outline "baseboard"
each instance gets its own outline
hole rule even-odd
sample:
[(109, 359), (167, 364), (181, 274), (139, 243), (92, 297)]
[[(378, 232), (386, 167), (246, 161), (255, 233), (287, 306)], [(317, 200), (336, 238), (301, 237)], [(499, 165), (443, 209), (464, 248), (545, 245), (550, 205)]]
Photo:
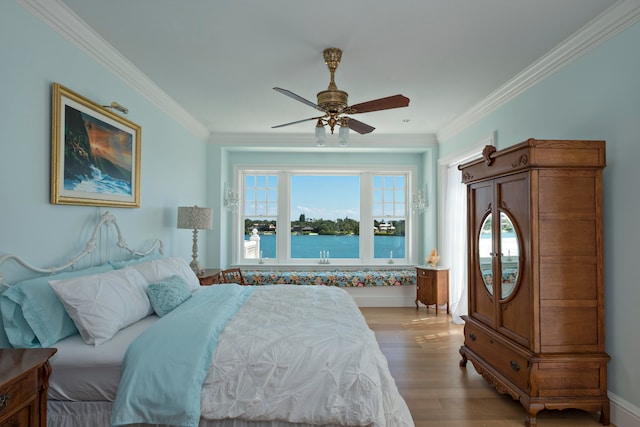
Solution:
[(635, 427), (640, 426), (640, 408), (623, 399), (610, 391), (608, 393), (611, 405), (611, 423), (618, 427)]

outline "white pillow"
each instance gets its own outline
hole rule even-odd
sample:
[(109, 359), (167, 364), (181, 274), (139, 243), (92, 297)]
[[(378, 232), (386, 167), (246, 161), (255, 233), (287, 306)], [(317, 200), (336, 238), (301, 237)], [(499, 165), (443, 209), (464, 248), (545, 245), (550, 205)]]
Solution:
[(192, 292), (200, 289), (200, 283), (198, 278), (194, 272), (184, 259), (177, 257), (169, 257), (140, 263), (132, 265), (128, 268), (133, 268), (140, 272), (148, 283), (154, 283), (168, 280), (173, 276), (177, 275), (183, 278)]
[(121, 329), (147, 316), (153, 312), (150, 302), (146, 294), (147, 283), (142, 275), (130, 266), (119, 270), (73, 278), (48, 281), (60, 300), (79, 331), (83, 340), (88, 344), (99, 345), (109, 340)]

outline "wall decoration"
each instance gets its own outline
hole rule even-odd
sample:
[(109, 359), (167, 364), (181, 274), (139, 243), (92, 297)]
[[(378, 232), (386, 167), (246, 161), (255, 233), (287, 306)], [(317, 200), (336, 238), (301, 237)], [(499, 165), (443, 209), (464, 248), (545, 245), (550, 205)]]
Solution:
[(136, 124), (97, 104), (57, 83), (52, 84), (52, 140), (51, 163), (51, 203), (56, 204), (122, 207), (140, 207), (140, 160), (141, 128)]

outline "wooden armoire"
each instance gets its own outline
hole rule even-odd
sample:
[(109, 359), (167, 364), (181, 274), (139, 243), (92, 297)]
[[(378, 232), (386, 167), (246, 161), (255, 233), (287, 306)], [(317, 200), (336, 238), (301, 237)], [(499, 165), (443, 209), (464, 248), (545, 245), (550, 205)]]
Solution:
[(600, 412), (600, 423), (609, 425), (610, 413), (607, 392), (607, 363), (610, 358), (605, 352), (602, 197), (602, 171), (605, 166), (605, 141), (545, 140), (530, 139), (500, 151), (491, 146), (484, 147), (483, 158), (460, 166), (463, 182), (467, 184), (468, 210), (468, 315), (464, 317), (464, 344), (460, 349), (462, 367), (470, 360), (477, 371), (500, 392), (520, 401), (527, 412), (526, 425), (535, 427), (539, 410), (575, 408)]

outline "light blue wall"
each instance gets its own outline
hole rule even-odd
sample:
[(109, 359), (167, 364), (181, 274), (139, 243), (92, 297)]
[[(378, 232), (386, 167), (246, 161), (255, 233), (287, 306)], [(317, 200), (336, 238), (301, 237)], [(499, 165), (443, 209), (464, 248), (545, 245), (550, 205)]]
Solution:
[[(0, 255), (9, 252), (27, 256), (30, 263), (45, 265), (67, 261), (74, 245), (81, 251), (80, 235), (88, 237), (95, 219), (108, 208), (54, 205), (49, 203), (50, 167), (50, 84), (56, 81), (98, 103), (119, 102), (130, 109), (127, 118), (142, 126), (141, 209), (112, 208), (130, 245), (137, 247), (157, 237), (164, 239), (167, 253), (189, 259), (191, 251), (191, 232), (176, 229), (176, 206), (197, 204), (220, 208), (222, 177), (229, 176), (234, 162), (247, 163), (249, 159), (265, 159), (263, 152), (229, 153), (220, 147), (205, 144), (149, 101), (13, 1), (1, 1), (0, 9), (0, 146)], [(604, 172), (606, 316), (607, 350), (612, 357), (609, 367), (609, 390), (633, 404), (640, 407), (640, 350), (639, 313), (640, 293), (635, 268), (637, 243), (640, 239), (640, 196), (637, 185), (637, 160), (640, 156), (640, 56), (637, 48), (640, 44), (640, 25), (636, 25), (584, 57), (569, 65), (508, 104), (448, 140), (442, 141), (439, 157), (447, 158), (497, 129), (499, 149), (529, 138), (607, 139), (607, 167)], [(229, 236), (226, 227), (226, 213), (216, 217), (215, 229), (199, 236), (209, 244), (200, 244), (201, 260), (220, 265), (225, 259)], [(434, 151), (427, 151), (411, 160), (423, 166), (430, 189), (435, 189)], [(435, 209), (431, 209), (425, 220), (426, 251), (435, 244)], [(330, 162), (340, 159), (327, 157), (321, 161)], [(427, 241), (433, 234), (434, 244)]]
[(498, 148), (504, 148), (532, 137), (542, 139), (603, 139), (607, 141), (607, 165), (603, 174), (604, 209), (606, 348), (612, 359), (609, 365), (609, 390), (635, 406), (640, 408), (640, 310), (640, 287), (638, 283), (638, 244), (640, 240), (640, 191), (638, 185), (638, 161), (640, 154), (640, 24), (636, 24), (583, 57), (570, 64), (499, 109), (448, 140), (441, 141), (441, 156), (446, 157), (463, 150), (496, 129)]
[[(67, 260), (82, 248), (82, 239), (87, 239), (100, 213), (109, 210), (115, 214), (128, 243), (137, 249), (155, 238), (163, 238), (168, 254), (181, 256), (190, 261), (192, 238), (191, 231), (176, 229), (177, 205), (206, 204), (205, 158), (206, 144), (121, 80), (107, 71), (78, 48), (13, 1), (1, 1), (0, 8), (0, 128), (0, 253), (13, 253), (26, 257), (31, 264), (47, 266)], [(99, 104), (108, 104), (115, 100), (129, 109), (128, 118), (142, 127), (141, 165), (141, 208), (107, 208), (55, 205), (49, 204), (51, 127), (51, 85), (57, 82)]]

